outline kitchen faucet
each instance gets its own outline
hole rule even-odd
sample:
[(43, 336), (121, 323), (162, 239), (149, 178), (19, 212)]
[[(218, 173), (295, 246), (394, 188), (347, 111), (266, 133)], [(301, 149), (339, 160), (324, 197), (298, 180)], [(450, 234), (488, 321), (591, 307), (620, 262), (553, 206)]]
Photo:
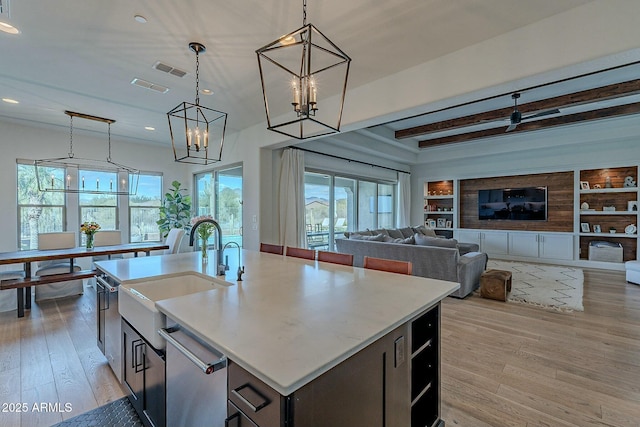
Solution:
[[(217, 236), (217, 246), (218, 250), (217, 255), (217, 275), (225, 275), (225, 265), (223, 261), (222, 236), (222, 231), (220, 225), (214, 220), (210, 218), (206, 218), (196, 222), (192, 227), (190, 233), (189, 242), (189, 246), (193, 246), (195, 234), (197, 229), (201, 224), (206, 223), (210, 223), (216, 228)], [(206, 242), (202, 243), (206, 245)]]
[[(241, 249), (238, 243), (234, 242), (235, 241), (230, 241), (225, 244), (222, 251), (224, 254), (224, 250), (228, 247), (234, 245), (238, 248), (238, 262), (237, 277), (237, 281), (242, 281), (242, 275), (244, 272), (244, 266), (240, 267), (241, 261)], [(228, 256), (226, 256), (225, 259), (225, 263), (224, 267), (225, 271), (229, 270)]]

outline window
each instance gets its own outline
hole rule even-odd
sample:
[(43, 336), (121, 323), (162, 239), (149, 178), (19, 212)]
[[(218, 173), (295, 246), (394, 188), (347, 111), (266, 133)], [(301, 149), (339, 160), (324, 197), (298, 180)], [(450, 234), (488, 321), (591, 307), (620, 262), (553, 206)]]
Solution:
[(391, 228), (395, 227), (395, 214), (396, 184), (369, 181), (332, 175), (324, 173), (305, 172), (305, 221), (307, 233), (307, 246), (310, 248), (334, 250), (334, 238), (339, 238), (343, 232), (366, 229)]
[(194, 212), (198, 215), (211, 215), (217, 220), (222, 230), (223, 244), (232, 240), (242, 246), (242, 207), (243, 169), (241, 165), (232, 168), (202, 173), (195, 176), (196, 196), (194, 204)]
[(139, 176), (137, 194), (129, 196), (129, 217), (130, 231), (129, 242), (161, 241), (161, 237), (157, 223), (160, 217), (160, 209), (162, 201), (162, 176), (158, 174), (141, 174)]
[[(38, 249), (38, 234), (40, 233), (64, 231), (66, 210), (64, 193), (46, 192), (39, 192), (35, 176), (35, 167), (31, 164), (24, 164), (18, 163), (17, 167), (18, 219), (19, 223), (18, 246), (19, 250)], [(47, 168), (47, 174), (58, 180), (64, 181), (64, 168)]]
[[(117, 195), (107, 194), (79, 193), (79, 223), (94, 221), (100, 224), (102, 230), (114, 230), (118, 229), (118, 200)], [(117, 173), (92, 170), (78, 170), (81, 188), (101, 190), (117, 184), (118, 180)], [(83, 233), (79, 233), (80, 241), (81, 246), (85, 244), (86, 235)]]

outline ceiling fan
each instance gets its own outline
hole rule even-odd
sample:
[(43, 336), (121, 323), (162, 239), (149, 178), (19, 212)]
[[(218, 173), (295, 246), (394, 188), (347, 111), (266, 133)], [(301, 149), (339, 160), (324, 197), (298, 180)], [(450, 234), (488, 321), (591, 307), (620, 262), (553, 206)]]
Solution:
[(517, 102), (521, 95), (517, 92), (512, 94), (512, 98), (514, 99), (514, 110), (510, 116), (510, 123), (505, 132), (513, 131), (521, 122), (523, 120), (531, 119), (553, 114), (559, 113), (561, 111), (559, 109), (555, 109), (544, 111), (523, 117), (521, 113), (518, 109)]

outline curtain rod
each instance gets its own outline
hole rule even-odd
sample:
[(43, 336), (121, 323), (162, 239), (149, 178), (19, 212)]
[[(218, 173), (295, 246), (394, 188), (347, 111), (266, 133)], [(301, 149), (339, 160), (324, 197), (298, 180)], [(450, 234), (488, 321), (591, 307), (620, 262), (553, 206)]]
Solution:
[(397, 172), (401, 172), (403, 173), (410, 174), (410, 172), (405, 171), (393, 168), (374, 164), (357, 160), (347, 158), (339, 156), (323, 153), (308, 149), (304, 148), (296, 147), (287, 147), (294, 149), (302, 151), (316, 154), (324, 156), (357, 163), (369, 166), (385, 169)]

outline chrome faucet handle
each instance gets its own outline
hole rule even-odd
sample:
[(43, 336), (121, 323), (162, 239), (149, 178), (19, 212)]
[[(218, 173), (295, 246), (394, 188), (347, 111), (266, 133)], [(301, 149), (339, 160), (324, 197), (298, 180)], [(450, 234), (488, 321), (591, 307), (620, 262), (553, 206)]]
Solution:
[(242, 275), (244, 274), (245, 270), (244, 271), (244, 266), (240, 267), (238, 267), (237, 274), (237, 281), (242, 281)]

